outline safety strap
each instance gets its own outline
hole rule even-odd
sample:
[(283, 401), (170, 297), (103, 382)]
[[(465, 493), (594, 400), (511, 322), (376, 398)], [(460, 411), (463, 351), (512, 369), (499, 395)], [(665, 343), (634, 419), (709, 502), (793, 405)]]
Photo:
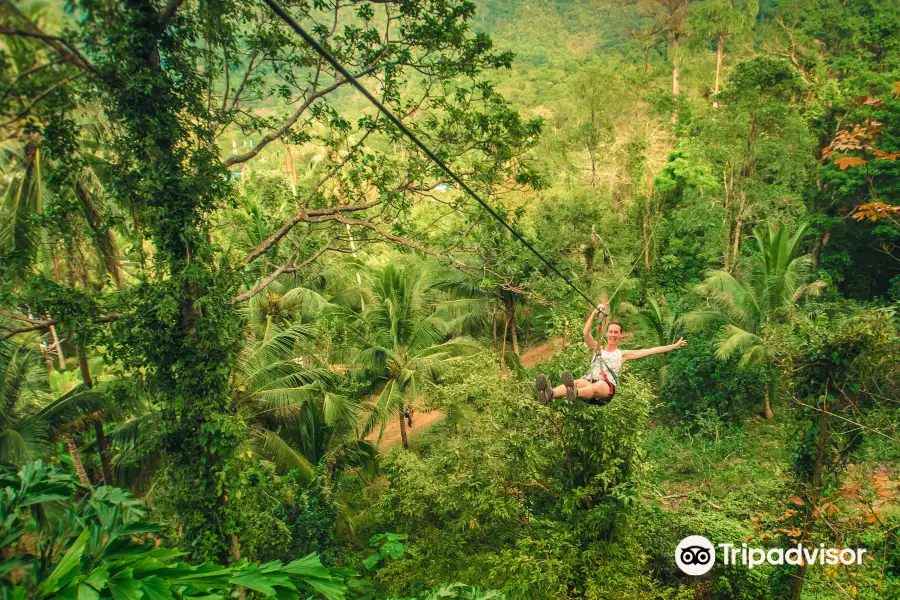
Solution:
[(619, 387), (618, 378), (614, 370), (609, 367), (605, 362), (600, 351), (599, 344), (598, 349), (595, 359), (599, 358), (602, 368), (608, 373), (612, 376), (614, 386)]

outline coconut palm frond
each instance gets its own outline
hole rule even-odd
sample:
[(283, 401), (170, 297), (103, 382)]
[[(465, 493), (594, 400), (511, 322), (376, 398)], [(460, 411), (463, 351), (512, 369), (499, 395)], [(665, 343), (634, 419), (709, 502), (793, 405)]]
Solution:
[(382, 376), (386, 373), (388, 362), (397, 358), (392, 351), (386, 348), (379, 346), (372, 346), (359, 351), (353, 359), (354, 370), (359, 374), (364, 374), (369, 373), (377, 377)]
[(89, 389), (83, 383), (55, 399), (30, 416), (30, 420), (46, 422), (51, 429), (64, 429), (79, 421), (92, 420), (99, 418), (105, 420), (109, 417), (113, 417), (119, 415), (119, 408), (111, 397), (101, 389)]
[(131, 419), (107, 432), (106, 437), (111, 442), (120, 445), (131, 445), (135, 447), (143, 443), (144, 440), (154, 438), (147, 433), (157, 431), (162, 427), (162, 414), (158, 411), (154, 410)]
[(723, 326), (721, 337), (716, 354), (717, 357), (723, 360), (727, 360), (736, 353), (743, 353), (754, 346), (763, 344), (761, 338), (755, 334), (742, 329), (733, 325), (728, 324)]
[(293, 448), (275, 432), (252, 426), (250, 445), (252, 451), (273, 463), (280, 474), (295, 470), (301, 475), (301, 481), (305, 484), (311, 483), (315, 476), (315, 467), (304, 455)]
[(411, 353), (415, 353), (421, 349), (428, 348), (441, 343), (447, 336), (449, 332), (446, 321), (440, 319), (435, 317), (430, 317), (410, 326), (411, 332), (406, 336), (407, 340), (405, 345)]
[(716, 310), (722, 314), (729, 321), (740, 327), (749, 329), (753, 327), (753, 323), (757, 321), (761, 312), (757, 296), (753, 287), (740, 281), (726, 271), (714, 271), (707, 274), (706, 280), (701, 284), (700, 289), (714, 305)]
[(332, 306), (333, 304), (322, 295), (314, 290), (305, 287), (299, 286), (286, 291), (281, 297), (281, 304), (284, 310), (296, 313), (306, 321), (314, 320)]
[(249, 418), (254, 419), (264, 416), (281, 420), (286, 420), (294, 418), (299, 415), (304, 407), (314, 402), (322, 396), (323, 392), (317, 385), (282, 388), (273, 388), (255, 391), (249, 411)]
[(324, 398), (323, 410), (325, 423), (330, 426), (334, 427), (339, 425), (354, 428), (359, 421), (359, 405), (351, 399), (345, 396), (337, 394), (325, 393)]
[(726, 316), (716, 311), (695, 311), (682, 315), (677, 321), (678, 327), (682, 329), (693, 330), (697, 330), (709, 327), (718, 326), (723, 324), (728, 320)]

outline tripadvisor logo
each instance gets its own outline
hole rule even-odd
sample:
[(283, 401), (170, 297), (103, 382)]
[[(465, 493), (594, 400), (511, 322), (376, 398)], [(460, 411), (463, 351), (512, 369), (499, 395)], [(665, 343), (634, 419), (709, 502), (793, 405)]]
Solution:
[[(798, 544), (794, 547), (769, 549), (749, 547), (744, 543), (739, 547), (734, 544), (720, 543), (716, 546), (720, 549), (723, 565), (741, 564), (751, 569), (762, 564), (779, 565), (810, 565), (814, 564), (829, 565), (861, 565), (865, 548), (850, 549), (826, 548), (824, 543), (815, 548)], [(675, 549), (675, 561), (679, 568), (688, 575), (696, 576), (704, 574), (711, 570), (716, 561), (716, 550), (712, 543), (704, 536), (693, 535), (684, 538)]]

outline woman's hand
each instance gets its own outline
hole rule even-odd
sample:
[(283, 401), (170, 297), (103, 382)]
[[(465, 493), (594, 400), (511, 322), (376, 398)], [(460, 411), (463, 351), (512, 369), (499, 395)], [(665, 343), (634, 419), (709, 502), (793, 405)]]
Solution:
[(682, 336), (677, 342), (673, 344), (673, 350), (676, 350), (682, 348), (687, 345), (687, 342)]

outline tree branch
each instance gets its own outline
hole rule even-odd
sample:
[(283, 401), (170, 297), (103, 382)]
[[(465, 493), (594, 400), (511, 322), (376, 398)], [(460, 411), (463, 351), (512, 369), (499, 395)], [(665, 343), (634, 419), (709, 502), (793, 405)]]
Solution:
[[(245, 153), (228, 157), (224, 162), (225, 166), (246, 162), (256, 156), (268, 144), (286, 134), (313, 102), (346, 84), (350, 80), (344, 79), (338, 79), (329, 86), (310, 94), (304, 103), (276, 130), (265, 135), (254, 148)], [(374, 71), (384, 52), (382, 52), (369, 67), (356, 74), (355, 78), (360, 78)]]
[(32, 100), (27, 107), (9, 120), (1, 124), (0, 127), (6, 127), (27, 116), (28, 114), (35, 105), (55, 89), (66, 84), (71, 80), (76, 79), (85, 73), (81, 72), (66, 78), (54, 84), (45, 90)]
[(32, 37), (43, 41), (52, 48), (66, 61), (83, 69), (96, 73), (96, 68), (71, 44), (62, 38), (45, 34), (9, 0), (0, 0), (0, 5), (6, 13), (11, 15), (19, 20), (25, 28), (24, 30), (7, 27), (0, 27), (0, 34)]
[[(18, 334), (36, 331), (53, 326), (60, 322), (54, 319), (41, 320), (28, 318), (21, 315), (15, 317), (10, 313), (2, 313), (6, 316), (33, 324), (33, 326), (9, 330), (8, 328), (6, 334), (0, 336), (0, 342)], [(105, 315), (92, 320), (92, 322), (96, 324), (113, 322), (123, 317), (123, 315), (115, 313)]]
[[(290, 219), (256, 248), (244, 259), (241, 268), (246, 267), (284, 237), (298, 223), (303, 221), (302, 216), (318, 216), (340, 212), (354, 212), (377, 206), (381, 201), (380, 200), (358, 205), (341, 205), (328, 209), (318, 209), (306, 212), (302, 208)], [(358, 149), (362, 147), (363, 143), (373, 130), (369, 129), (341, 161), (332, 167), (316, 184), (310, 192), (310, 195), (315, 194), (321, 186), (333, 176), (348, 162)]]
[(313, 217), (304, 214), (300, 221), (311, 223), (319, 223), (329, 221), (336, 221), (345, 225), (362, 227), (370, 230), (389, 240), (416, 250), (438, 259), (449, 261), (454, 268), (491, 274), (504, 282), (504, 288), (519, 293), (525, 293), (522, 289), (511, 285), (506, 277), (484, 266), (471, 265), (458, 261), (441, 253), (430, 249), (422, 244), (411, 239), (393, 234), (368, 221), (349, 219), (338, 214), (330, 214), (325, 216)]

